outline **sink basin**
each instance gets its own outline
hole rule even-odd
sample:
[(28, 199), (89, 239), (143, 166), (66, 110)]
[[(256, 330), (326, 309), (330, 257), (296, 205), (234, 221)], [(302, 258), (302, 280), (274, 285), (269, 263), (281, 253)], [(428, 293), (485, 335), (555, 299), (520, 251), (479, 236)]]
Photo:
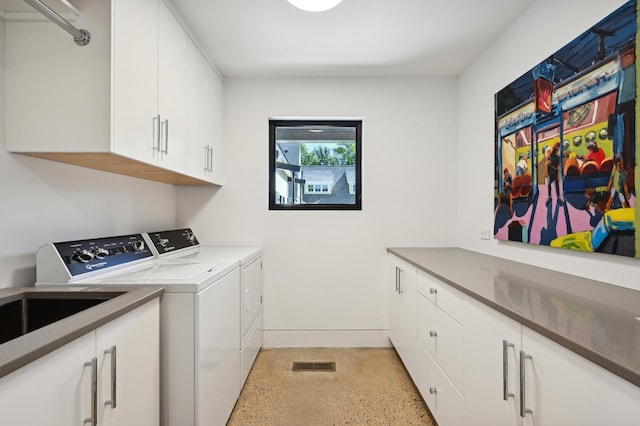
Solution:
[(67, 292), (55, 292), (26, 292), (0, 299), (0, 344), (4, 343), (55, 322), (80, 312), (123, 294), (123, 292), (97, 292), (93, 293)]

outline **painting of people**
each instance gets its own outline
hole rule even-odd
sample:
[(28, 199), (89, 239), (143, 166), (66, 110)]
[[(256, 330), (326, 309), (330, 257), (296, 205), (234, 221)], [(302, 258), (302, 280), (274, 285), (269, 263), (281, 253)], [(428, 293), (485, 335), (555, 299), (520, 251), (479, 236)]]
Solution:
[(637, 0), (626, 3), (556, 52), (551, 52), (548, 58), (501, 90), (495, 95), (495, 143), (494, 238), (569, 249), (634, 257), (640, 257), (640, 244), (636, 239), (636, 228), (639, 218), (636, 208), (637, 145), (636, 140), (636, 70)]

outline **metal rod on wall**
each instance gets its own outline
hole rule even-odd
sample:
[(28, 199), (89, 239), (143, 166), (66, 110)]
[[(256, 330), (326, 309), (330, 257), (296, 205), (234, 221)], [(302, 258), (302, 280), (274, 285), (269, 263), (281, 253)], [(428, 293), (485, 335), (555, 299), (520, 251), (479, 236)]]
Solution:
[(80, 46), (86, 46), (90, 41), (90, 33), (86, 30), (76, 28), (48, 6), (39, 0), (23, 0), (27, 3), (40, 12), (67, 32), (72, 35), (76, 44)]

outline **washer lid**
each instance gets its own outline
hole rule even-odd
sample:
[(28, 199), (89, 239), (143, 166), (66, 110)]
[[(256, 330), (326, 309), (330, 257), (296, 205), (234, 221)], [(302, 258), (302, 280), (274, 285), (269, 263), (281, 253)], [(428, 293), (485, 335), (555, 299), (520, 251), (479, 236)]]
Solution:
[(165, 292), (198, 292), (210, 285), (239, 266), (239, 261), (222, 261), (220, 262), (186, 262), (174, 263), (154, 262), (150, 265), (130, 272), (103, 277), (92, 280), (89, 284), (112, 285), (156, 285), (165, 287)]

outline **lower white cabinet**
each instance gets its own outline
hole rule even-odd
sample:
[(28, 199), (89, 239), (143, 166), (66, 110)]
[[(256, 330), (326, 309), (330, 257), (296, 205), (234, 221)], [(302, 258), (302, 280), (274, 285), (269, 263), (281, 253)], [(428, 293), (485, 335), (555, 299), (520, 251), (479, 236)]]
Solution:
[(393, 255), (389, 255), (390, 272), (386, 282), (391, 286), (389, 303), (390, 338), (431, 412), (440, 426), (460, 425), (523, 426), (599, 426), (603, 425), (634, 426), (640, 423), (640, 387), (634, 385), (449, 285), (414, 267)]
[(633, 426), (640, 424), (640, 388), (603, 369), (571, 351), (554, 343), (545, 337), (523, 326), (522, 335), (522, 343), (523, 353), (527, 358), (523, 360), (524, 386), (524, 394), (520, 395), (524, 402), (525, 414), (523, 424), (528, 426), (539, 425), (565, 425), (598, 426), (604, 425)]
[(464, 412), (465, 424), (520, 425), (547, 425), (560, 426), (565, 425), (598, 426), (607, 424), (619, 426), (636, 425), (640, 416), (640, 388), (592, 363), (584, 358), (488, 307), (461, 294), (467, 301), (465, 324), (465, 354), (464, 358), (465, 394)]
[(464, 422), (468, 425), (488, 425), (501, 426), (522, 424), (519, 412), (519, 352), (521, 348), (521, 325), (496, 311), (461, 294), (460, 298), (465, 301), (465, 350), (463, 364), (465, 384)]
[(389, 256), (387, 285), (389, 294), (389, 322), (390, 338), (395, 348), (411, 376), (415, 378), (417, 374), (417, 353), (418, 348), (417, 339), (416, 298), (416, 289), (417, 271), (415, 267), (393, 256)]
[(62, 426), (90, 424), (105, 425), (127, 425), (158, 426), (159, 419), (159, 300), (155, 299), (142, 306), (85, 335), (14, 372), (0, 379), (0, 424), (16, 426), (31, 426), (35, 425)]

